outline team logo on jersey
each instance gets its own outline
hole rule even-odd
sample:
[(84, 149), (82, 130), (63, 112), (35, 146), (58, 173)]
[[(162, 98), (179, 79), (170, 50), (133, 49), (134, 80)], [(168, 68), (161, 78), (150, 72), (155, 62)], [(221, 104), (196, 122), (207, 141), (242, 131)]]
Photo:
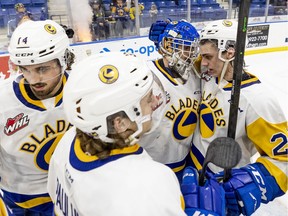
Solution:
[(70, 129), (73, 125), (67, 121), (61, 119), (57, 119), (54, 125), (52, 122), (43, 124), (44, 125), (39, 125), (37, 130), (32, 130), (33, 133), (27, 134), (27, 138), (21, 145), (19, 149), (22, 153), (28, 153), (29, 155), (34, 154), (34, 163), (37, 168), (43, 171), (47, 171), (48, 169), (50, 160), (55, 149), (57, 145), (63, 136), (66, 131)]
[(197, 111), (199, 102), (197, 100), (193, 100), (190, 98), (186, 98), (185, 100), (181, 99), (179, 100), (179, 104), (175, 105), (171, 105), (171, 109), (167, 110), (165, 114), (165, 117), (173, 121), (172, 133), (175, 139), (178, 140), (184, 140), (192, 135), (196, 127), (198, 116)]
[(197, 114), (191, 110), (187, 109), (188, 110), (183, 110), (182, 112), (178, 114), (175, 120), (173, 127), (173, 134), (176, 140), (183, 140), (192, 135), (196, 127), (197, 119)]
[(50, 24), (46, 24), (44, 27), (44, 28), (48, 33), (52, 34), (56, 34), (57, 32), (56, 28), (52, 25)]
[(103, 83), (107, 84), (111, 84), (115, 82), (118, 78), (119, 77), (119, 73), (118, 69), (114, 66), (110, 65), (106, 65), (102, 67), (101, 67), (99, 71), (99, 78)]
[(207, 138), (211, 137), (214, 133), (215, 130), (214, 119), (213, 115), (210, 108), (206, 105), (205, 104), (201, 104), (200, 107), (200, 129), (202, 137)]
[(13, 118), (8, 118), (6, 124), (4, 128), (4, 133), (9, 136), (15, 133), (25, 127), (29, 124), (29, 120), (27, 115), (25, 116), (24, 117), (24, 113), (21, 113), (19, 114)]
[(199, 119), (201, 136), (204, 138), (209, 138), (214, 135), (217, 126), (218, 127), (222, 127), (226, 126), (226, 121), (224, 118), (224, 114), (223, 109), (219, 106), (219, 102), (217, 98), (210, 99), (211, 94), (206, 97), (205, 96), (202, 98), (202, 102), (199, 110), (200, 114)]

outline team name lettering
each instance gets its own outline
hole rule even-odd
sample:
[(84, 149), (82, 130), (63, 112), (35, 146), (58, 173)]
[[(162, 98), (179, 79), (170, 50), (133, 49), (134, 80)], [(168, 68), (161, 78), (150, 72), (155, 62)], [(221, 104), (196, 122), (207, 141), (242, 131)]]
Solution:
[(205, 92), (203, 92), (202, 102), (208, 101), (207, 105), (208, 104), (210, 108), (213, 113), (214, 117), (216, 118), (216, 122), (217, 126), (225, 126), (226, 124), (226, 123), (225, 119), (221, 118), (224, 115), (223, 110), (222, 108), (218, 108), (219, 102), (217, 98), (213, 98), (211, 99), (212, 94), (207, 94), (209, 95), (205, 96)]
[(179, 102), (178, 107), (176, 107), (173, 105), (169, 106), (171, 107), (171, 110), (167, 111), (165, 115), (168, 119), (173, 120), (174, 120), (175, 116), (182, 110), (186, 108), (191, 108), (196, 111), (197, 111), (199, 103), (197, 100), (193, 100), (190, 98), (186, 98), (186, 100), (179, 99)]
[(70, 203), (69, 198), (62, 187), (61, 182), (60, 184), (58, 177), (57, 179), (56, 196), (56, 198), (55, 205), (60, 209), (63, 214), (63, 215), (68, 216), (79, 216), (79, 215), (76, 209), (74, 208), (72, 203)]
[(32, 140), (31, 142), (27, 142), (22, 145), (20, 149), (27, 152), (32, 153), (34, 153), (39, 145), (46, 143), (47, 139), (48, 139), (66, 131), (72, 126), (69, 122), (68, 124), (63, 120), (58, 120), (56, 123), (56, 128), (54, 128), (47, 124), (43, 126), (44, 132), (44, 137), (40, 138), (35, 135), (36, 134), (31, 134), (30, 137)]

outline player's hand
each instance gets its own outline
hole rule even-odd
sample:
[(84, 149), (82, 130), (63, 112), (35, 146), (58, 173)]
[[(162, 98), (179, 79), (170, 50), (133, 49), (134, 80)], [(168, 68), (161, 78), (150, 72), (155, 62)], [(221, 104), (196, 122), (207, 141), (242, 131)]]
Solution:
[(170, 28), (173, 26), (173, 25), (170, 19), (168, 19), (164, 21), (163, 20), (159, 20), (152, 24), (149, 31), (149, 39), (154, 42), (155, 45), (158, 50), (159, 47), (159, 37), (166, 29), (167, 31), (167, 27)]
[[(283, 195), (283, 193), (280, 189), (274, 178), (261, 163), (253, 163), (239, 169), (232, 169), (232, 177), (228, 181), (223, 183), (223, 187), (225, 191), (227, 214), (230, 215), (238, 215), (241, 213), (244, 215), (251, 215), (260, 206), (261, 202), (266, 203), (272, 200), (276, 197)], [(215, 175), (217, 176), (223, 174), (220, 173)]]
[(198, 171), (192, 167), (188, 167), (184, 169), (183, 177), (181, 186), (181, 190), (184, 197), (185, 203), (185, 211), (188, 216), (197, 215), (208, 215), (225, 216), (225, 192), (221, 185), (217, 181), (213, 176), (208, 174), (207, 179), (204, 186), (199, 186), (198, 181)]

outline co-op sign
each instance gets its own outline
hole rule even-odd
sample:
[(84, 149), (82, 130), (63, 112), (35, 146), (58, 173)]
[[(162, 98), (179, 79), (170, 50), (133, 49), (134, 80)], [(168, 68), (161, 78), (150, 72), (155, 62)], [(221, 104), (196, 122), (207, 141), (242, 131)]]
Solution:
[(125, 52), (133, 54), (140, 55), (147, 59), (154, 59), (160, 56), (153, 42), (148, 39), (148, 37), (138, 37), (140, 38), (135, 38), (124, 40), (101, 41), (85, 43), (85, 44), (81, 43), (72, 45), (74, 49), (74, 53), (80, 58), (84, 57), (83, 54), (87, 56), (88, 55), (106, 52)]
[[(135, 54), (139, 53), (143, 55), (145, 55), (149, 57), (152, 54), (157, 51), (157, 49), (154, 45), (150, 45), (148, 46), (134, 47), (136, 48), (130, 47), (126, 48), (118, 50), (118, 51), (123, 52)], [(106, 52), (110, 52), (115, 50), (110, 50), (109, 48), (105, 47), (99, 52), (101, 53)]]

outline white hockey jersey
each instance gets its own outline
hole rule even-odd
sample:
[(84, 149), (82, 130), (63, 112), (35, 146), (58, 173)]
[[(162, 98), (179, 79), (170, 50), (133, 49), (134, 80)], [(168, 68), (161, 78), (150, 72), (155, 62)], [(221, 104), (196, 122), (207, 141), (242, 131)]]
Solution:
[[(24, 79), (19, 82), (11, 80), (6, 80), (1, 83), (0, 88), (1, 95), (0, 100), (0, 159), (1, 163), (0, 172), (1, 179), (0, 186), (6, 196), (13, 200), (20, 206), (24, 208), (33, 208), (44, 203), (49, 203), (51, 200), (47, 191), (47, 183), (49, 162), (52, 154), (56, 146), (66, 130), (73, 125), (66, 121), (62, 104), (62, 89), (55, 97), (43, 100), (38, 100), (30, 96), (25, 88)], [(62, 81), (64, 86), (68, 76), (66, 73)]]
[(189, 152), (193, 133), (196, 127), (198, 119), (198, 108), (201, 96), (200, 85), (200, 81), (193, 73), (184, 85), (170, 75), (168, 69), (165, 68), (162, 59), (159, 60), (148, 62), (148, 65), (161, 81), (167, 94), (168, 99), (165, 108), (164, 115), (160, 123), (159, 127), (151, 132), (146, 134), (140, 138), (139, 143), (148, 153), (153, 159), (169, 166), (177, 174), (179, 179), (182, 178), (182, 172), (185, 165), (185, 159)]
[[(288, 175), (287, 170), (288, 163), (287, 122), (284, 112), (272, 91), (255, 76), (249, 74), (249, 78), (241, 82), (241, 91), (239, 103), (237, 125), (235, 140), (239, 143), (242, 151), (242, 158), (237, 166), (241, 167), (251, 163), (251, 157), (258, 151), (261, 155), (256, 162), (261, 162), (276, 179), (283, 192), (287, 190)], [(199, 125), (194, 134), (192, 148), (190, 153), (194, 165), (197, 169), (201, 169), (206, 151), (210, 143), (217, 137), (227, 137), (230, 105), (232, 83), (223, 80), (218, 86), (218, 78), (213, 78), (208, 82), (204, 82), (202, 93), (202, 101), (200, 106)], [(217, 172), (222, 170), (211, 164), (209, 166), (212, 171)]]
[(94, 215), (105, 216), (158, 216), (162, 215), (169, 216), (185, 216), (183, 209), (183, 199), (177, 179), (172, 170), (163, 164), (153, 161), (149, 155), (138, 144), (125, 148), (112, 150), (111, 154), (108, 158), (100, 160), (97, 156), (88, 156), (82, 151), (79, 140), (75, 138), (76, 132), (75, 126), (65, 134), (56, 149), (51, 159), (48, 175), (48, 191), (54, 203), (54, 211), (57, 216), (90, 216)]

